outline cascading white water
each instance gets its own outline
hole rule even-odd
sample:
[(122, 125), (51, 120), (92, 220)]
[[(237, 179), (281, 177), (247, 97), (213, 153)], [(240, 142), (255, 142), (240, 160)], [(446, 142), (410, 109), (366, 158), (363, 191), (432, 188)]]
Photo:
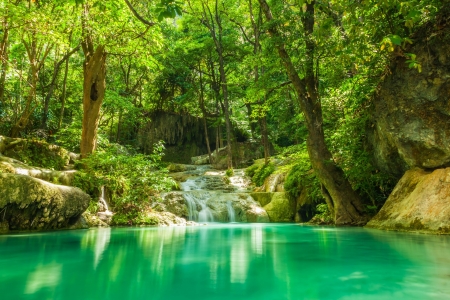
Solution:
[(191, 193), (185, 193), (183, 196), (186, 202), (188, 210), (188, 217), (189, 221), (193, 221), (197, 219), (198, 214), (197, 209), (197, 205), (195, 199)]
[(107, 203), (105, 199), (105, 189), (103, 185), (101, 188), (101, 197), (100, 197), (98, 202), (102, 205), (105, 210), (105, 211), (109, 211), (109, 208)]
[(198, 221), (201, 222), (214, 222), (214, 218), (212, 212), (208, 206), (207, 207), (206, 203), (200, 203), (202, 210), (199, 212), (198, 217)]
[(268, 219), (267, 213), (254, 200), (249, 193), (249, 187), (250, 181), (246, 178), (243, 170), (235, 170), (234, 176), (227, 177), (223, 171), (213, 169), (209, 166), (197, 166), (194, 168), (190, 168), (186, 171), (174, 174), (174, 178), (179, 178), (181, 191), (177, 192), (170, 192), (168, 197), (164, 196), (168, 202), (166, 205), (173, 208), (173, 205), (177, 203), (180, 195), (184, 200), (186, 207), (182, 216), (190, 221), (205, 222), (256, 222)]
[(231, 201), (227, 201), (227, 205), (225, 206), (227, 206), (228, 218), (229, 222), (235, 222), (235, 212), (233, 207)]
[(102, 221), (109, 222), (113, 214), (109, 209), (109, 207), (105, 199), (105, 188), (103, 185), (101, 188), (101, 196), (98, 201), (100, 209), (99, 207), (99, 211), (100, 210), (97, 214), (98, 216)]

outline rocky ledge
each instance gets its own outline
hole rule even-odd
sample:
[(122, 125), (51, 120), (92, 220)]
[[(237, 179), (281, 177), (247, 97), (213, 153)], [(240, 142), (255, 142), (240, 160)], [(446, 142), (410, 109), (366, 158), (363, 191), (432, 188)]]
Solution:
[(407, 171), (398, 183), (383, 207), (379, 212), (365, 227), (388, 230), (409, 231), (425, 233), (450, 234), (450, 168), (439, 169), (432, 171), (426, 171), (415, 167), (414, 169)]
[(43, 230), (69, 228), (74, 226), (78, 228), (83, 227), (80, 217), (89, 205), (90, 197), (80, 189), (73, 187), (53, 184), (40, 179), (34, 178), (29, 176), (5, 173), (0, 173), (0, 231), (4, 233), (10, 230)]

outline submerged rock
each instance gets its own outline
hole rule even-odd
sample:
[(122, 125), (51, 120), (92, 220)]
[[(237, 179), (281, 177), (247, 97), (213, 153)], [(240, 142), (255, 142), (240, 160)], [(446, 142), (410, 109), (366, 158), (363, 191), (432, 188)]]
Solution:
[(432, 171), (426, 171), (416, 168), (406, 172), (397, 185), (378, 214), (366, 225), (366, 227), (389, 230), (410, 231), (432, 233), (450, 234), (450, 168), (440, 169)]
[(41, 230), (67, 228), (76, 223), (81, 215), (89, 205), (90, 197), (79, 188), (57, 185), (38, 179), (23, 175), (0, 173), (0, 211), (2, 214), (0, 217), (2, 222), (8, 222), (9, 230)]

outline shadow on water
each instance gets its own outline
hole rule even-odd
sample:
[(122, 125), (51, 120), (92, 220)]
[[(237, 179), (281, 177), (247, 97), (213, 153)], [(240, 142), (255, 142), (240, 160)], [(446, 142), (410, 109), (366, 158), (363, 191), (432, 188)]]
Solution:
[(450, 294), (450, 237), (403, 234), (354, 228), (315, 227), (310, 226), (236, 223), (191, 227), (99, 229), (27, 235), (0, 236), (0, 284), (2, 288), (2, 299), (139, 299), (143, 298), (162, 299), (182, 298), (187, 299), (406, 299), (442, 299)]

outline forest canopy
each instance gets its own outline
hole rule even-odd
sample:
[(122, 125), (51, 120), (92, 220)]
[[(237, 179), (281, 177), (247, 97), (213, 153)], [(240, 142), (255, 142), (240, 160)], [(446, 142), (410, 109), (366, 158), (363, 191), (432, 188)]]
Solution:
[[(434, 18), (447, 1), (354, 0), (334, 1), (297, 0), (293, 1), (247, 0), (192, 0), (176, 1), (112, 0), (108, 1), (86, 0), (13, 0), (0, 2), (0, 134), (12, 137), (38, 137), (61, 145), (86, 157), (110, 143), (128, 145), (139, 150), (138, 134), (155, 112), (167, 112), (198, 117), (204, 120), (205, 128), (219, 128), (217, 136), (227, 145), (229, 170), (233, 167), (232, 144), (240, 137), (261, 144), (267, 165), (272, 148), (280, 152), (285, 147), (296, 146), (307, 151), (311, 165), (319, 181), (324, 199), (336, 216), (336, 221), (341, 224), (366, 222), (366, 202), (378, 207), (392, 184), (392, 180), (373, 165), (364, 145), (372, 98), (379, 84), (390, 71), (389, 62), (393, 57), (404, 56), (406, 66), (421, 72), (423, 67), (414, 54), (407, 52), (407, 46), (415, 43), (414, 33), (416, 29)], [(212, 140), (207, 147), (217, 148)]]

